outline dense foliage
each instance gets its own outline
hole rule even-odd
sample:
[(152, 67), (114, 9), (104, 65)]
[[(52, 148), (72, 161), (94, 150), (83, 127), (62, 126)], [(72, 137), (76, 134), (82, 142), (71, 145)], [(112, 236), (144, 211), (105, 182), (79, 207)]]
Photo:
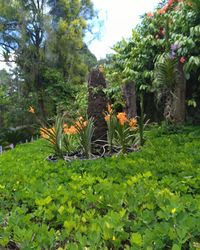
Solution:
[[(111, 89), (116, 90), (116, 101), (119, 102), (117, 86), (130, 82), (134, 82), (136, 86), (137, 96), (137, 101), (141, 98), (141, 92), (144, 97), (145, 110), (149, 118), (153, 121), (159, 121), (164, 119), (171, 122), (179, 123), (184, 121), (187, 113), (187, 120), (199, 123), (199, 111), (200, 107), (199, 100), (200, 94), (199, 90), (200, 56), (199, 44), (200, 30), (200, 21), (199, 17), (200, 10), (198, 1), (176, 0), (170, 0), (161, 2), (155, 10), (144, 15), (140, 24), (132, 31), (132, 36), (128, 41), (124, 40), (117, 43), (113, 48), (115, 53), (108, 58), (108, 77), (110, 81)], [(187, 103), (187, 112), (185, 108)]]
[(109, 158), (93, 161), (78, 161), (71, 163), (60, 161), (56, 164), (47, 162), (45, 158), (48, 154), (43, 140), (28, 144), (19, 146), (15, 149), (0, 156), (1, 175), (0, 184), (0, 248), (41, 249), (124, 249), (198, 249), (200, 242), (200, 229), (199, 225), (200, 217), (199, 207), (200, 173), (199, 149), (200, 145), (200, 127), (177, 128), (173, 127), (165, 129), (161, 127), (147, 132), (148, 141), (141, 152), (132, 153), (127, 156)]

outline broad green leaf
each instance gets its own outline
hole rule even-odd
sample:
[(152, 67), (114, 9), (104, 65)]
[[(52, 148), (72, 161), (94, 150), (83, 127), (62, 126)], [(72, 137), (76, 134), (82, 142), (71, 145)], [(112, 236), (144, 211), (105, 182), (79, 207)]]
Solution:
[(44, 199), (36, 199), (35, 201), (36, 205), (40, 206), (44, 206), (50, 203), (52, 200), (51, 196), (49, 196)]
[(141, 234), (137, 233), (132, 233), (131, 238), (130, 240), (132, 244), (134, 244), (138, 246), (142, 246), (142, 238)]
[(172, 250), (181, 250), (181, 247), (179, 245), (175, 244), (174, 244), (172, 248)]

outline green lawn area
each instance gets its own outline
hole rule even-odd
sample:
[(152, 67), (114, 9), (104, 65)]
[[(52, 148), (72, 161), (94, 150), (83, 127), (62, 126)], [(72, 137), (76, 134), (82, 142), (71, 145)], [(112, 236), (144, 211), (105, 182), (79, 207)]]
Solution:
[(124, 156), (93, 160), (76, 161), (69, 163), (60, 160), (56, 163), (47, 162), (46, 157), (50, 154), (43, 140), (17, 146), (14, 150), (7, 152), (0, 156), (0, 249), (68, 249), (72, 250), (79, 249), (139, 249), (152, 250), (171, 249), (175, 250), (188, 249), (200, 249), (200, 127), (186, 127), (175, 134), (163, 134), (161, 130), (154, 129), (146, 133), (147, 140), (145, 145), (140, 152), (135, 152)]

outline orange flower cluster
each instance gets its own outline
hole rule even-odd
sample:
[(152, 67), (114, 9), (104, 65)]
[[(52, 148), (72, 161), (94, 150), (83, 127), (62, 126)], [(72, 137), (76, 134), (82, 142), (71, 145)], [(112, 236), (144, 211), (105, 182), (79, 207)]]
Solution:
[(125, 123), (128, 123), (131, 129), (136, 129), (137, 125), (137, 120), (134, 118), (128, 119), (127, 116), (125, 112), (122, 112), (118, 113), (117, 117), (119, 122), (123, 127)]
[(129, 123), (128, 124), (130, 128), (130, 130), (136, 130), (137, 128), (137, 120), (134, 118), (128, 119), (126, 113), (124, 112), (120, 112), (122, 113), (118, 113), (117, 117), (119, 122), (123, 127), (125, 123)]
[(66, 124), (63, 129), (64, 133), (70, 135), (78, 133), (77, 132), (77, 130), (75, 126), (72, 126), (68, 127), (67, 124)]
[(81, 128), (81, 129), (87, 126), (88, 122), (83, 120), (83, 119), (81, 116), (78, 121), (75, 122), (75, 127)]
[(135, 118), (131, 118), (129, 121), (129, 125), (132, 130), (135, 130), (137, 127), (137, 120)]
[(125, 112), (120, 112), (117, 114), (117, 118), (119, 122), (122, 126), (127, 122), (128, 122), (127, 116)]
[[(134, 118), (129, 119), (127, 118), (127, 114), (124, 112), (119, 112), (117, 115), (117, 119), (120, 125), (123, 126), (125, 125), (125, 123), (129, 124), (131, 130), (136, 129), (137, 127), (137, 120)], [(108, 110), (105, 114), (104, 112), (104, 118), (106, 122), (109, 122), (111, 118), (111, 116), (113, 113), (113, 111), (110, 104), (108, 104)]]
[(70, 135), (77, 134), (78, 132), (78, 128), (82, 129), (87, 126), (88, 122), (89, 121), (84, 121), (83, 117), (81, 117), (78, 119), (79, 120), (74, 123), (76, 124), (69, 127), (68, 126), (67, 124), (64, 124), (63, 129), (64, 133)]

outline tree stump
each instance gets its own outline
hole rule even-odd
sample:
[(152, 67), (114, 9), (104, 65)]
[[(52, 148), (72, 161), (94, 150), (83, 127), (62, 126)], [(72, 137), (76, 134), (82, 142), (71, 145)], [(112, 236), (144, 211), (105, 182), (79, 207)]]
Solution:
[(88, 99), (88, 111), (87, 109), (88, 117), (91, 118), (91, 116), (94, 120), (95, 131), (92, 140), (92, 142), (96, 144), (96, 145), (100, 145), (104, 144), (107, 139), (107, 125), (105, 121), (103, 113), (107, 110), (107, 100), (106, 95), (103, 90), (106, 88), (106, 82), (103, 73), (103, 66), (99, 66), (98, 68), (92, 70), (89, 76), (88, 85), (89, 96)]

